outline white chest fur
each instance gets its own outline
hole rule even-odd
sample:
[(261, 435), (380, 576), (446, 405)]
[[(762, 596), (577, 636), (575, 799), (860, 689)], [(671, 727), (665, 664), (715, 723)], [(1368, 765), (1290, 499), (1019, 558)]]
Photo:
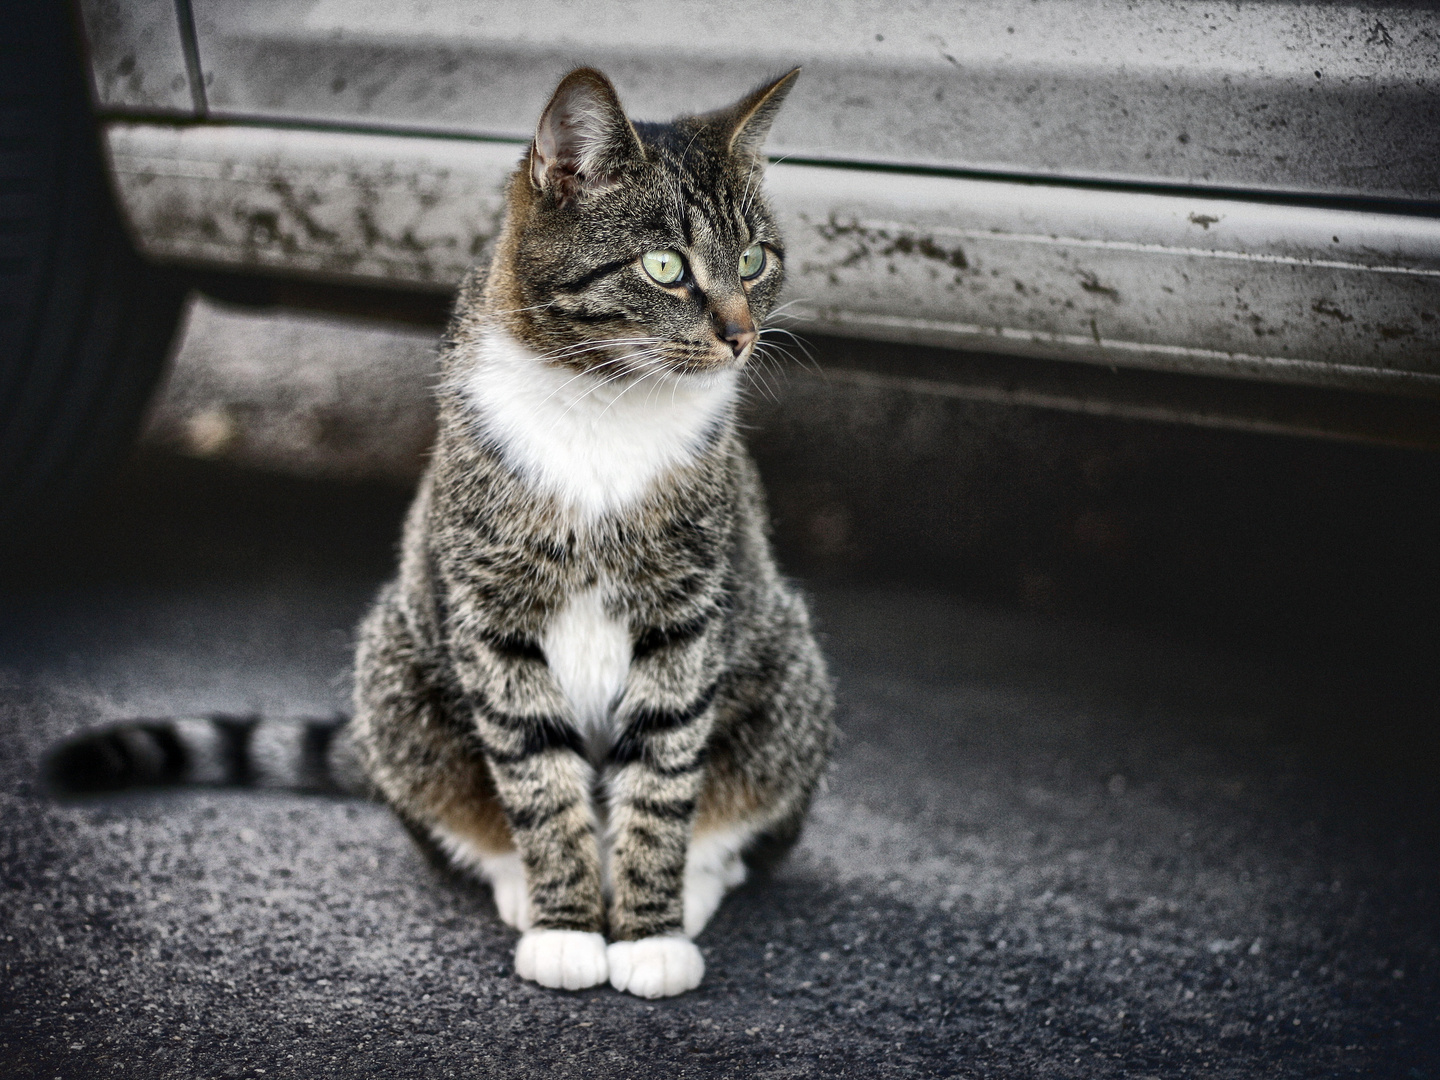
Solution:
[(574, 709), (577, 724), (586, 742), (599, 751), (609, 746), (613, 736), (609, 723), (611, 706), (623, 689), (631, 658), (631, 642), (626, 624), (606, 611), (601, 588), (595, 587), (575, 595), (549, 619), (540, 642), (548, 664)]
[(706, 436), (735, 399), (738, 378), (733, 370), (710, 376), (646, 376), (607, 381), (605, 374), (578, 373), (546, 362), (501, 330), (491, 329), (474, 351), (471, 368), (462, 375), (463, 389), (487, 435), (495, 442), (509, 465), (539, 489), (555, 497), (583, 519), (594, 520), (640, 500), (660, 476), (693, 460), (703, 447)]

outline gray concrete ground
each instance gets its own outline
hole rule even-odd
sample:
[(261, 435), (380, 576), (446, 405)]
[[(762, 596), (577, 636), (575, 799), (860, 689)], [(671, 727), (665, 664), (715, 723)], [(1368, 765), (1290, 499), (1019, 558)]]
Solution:
[(775, 876), (732, 896), (701, 940), (709, 972), (698, 992), (653, 1004), (602, 989), (570, 996), (522, 983), (509, 971), (512, 940), (481, 889), (434, 872), (385, 810), (365, 803), (269, 793), (172, 791), (58, 804), (37, 785), (38, 761), (55, 738), (113, 718), (210, 710), (324, 714), (345, 704), (351, 627), (388, 566), (403, 496), (388, 489), (297, 481), (155, 456), (140, 460), (85, 525), (9, 577), (0, 606), (0, 1074), (17, 1077), (1019, 1077), (1440, 1076), (1440, 867), (1434, 774), (1321, 754), (1307, 741), (1306, 700), (1294, 673), (1056, 615), (984, 607), (939, 593), (859, 584), (816, 586), (814, 604), (839, 678), (843, 743), (801, 846)]

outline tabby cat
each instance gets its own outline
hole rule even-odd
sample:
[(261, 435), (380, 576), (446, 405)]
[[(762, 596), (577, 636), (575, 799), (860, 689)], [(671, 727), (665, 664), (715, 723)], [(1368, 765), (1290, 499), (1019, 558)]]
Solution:
[(500, 918), (520, 931), (515, 970), (545, 986), (575, 990), (603, 983), (649, 998), (683, 993), (701, 982), (704, 964), (693, 940), (752, 862), (781, 854), (795, 838), (832, 744), (831, 687), (803, 602), (776, 572), (757, 473), (735, 429), (740, 380), (783, 281), (783, 243), (761, 190), (762, 142), (797, 70), (721, 110), (664, 124), (631, 123), (605, 75), (582, 67), (559, 83), (508, 191), (507, 213), (488, 269), (474, 269), (462, 285), (443, 348), (437, 445), (405, 524), (399, 571), (359, 628), (353, 720), (298, 728), (281, 747), (270, 725), (233, 720), (132, 724), (91, 739), (84, 752), (141, 772), (145, 753), (174, 778), (262, 779), (283, 760), (321, 786), (333, 775), (378, 793), (422, 841), (491, 884)]

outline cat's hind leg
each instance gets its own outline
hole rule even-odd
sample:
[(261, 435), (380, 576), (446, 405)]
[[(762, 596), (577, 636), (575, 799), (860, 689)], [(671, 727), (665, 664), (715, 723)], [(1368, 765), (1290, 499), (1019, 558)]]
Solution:
[(695, 938), (714, 914), (726, 893), (742, 884), (748, 875), (742, 855), (756, 830), (743, 824), (736, 824), (693, 835), (688, 849), (684, 877), (684, 901), (683, 926), (686, 937)]
[(746, 677), (735, 679), (731, 695), (717, 715), (710, 742), (706, 781), (699, 799), (686, 862), (684, 882), (684, 932), (692, 938), (699, 934), (718, 908), (725, 894), (745, 881), (750, 868), (764, 868), (782, 858), (799, 835), (813, 793), (820, 781), (834, 737), (832, 693), (824, 662), (809, 631), (807, 614), (799, 598), (791, 597), (768, 635), (756, 641), (756, 660)]
[(451, 866), (467, 870), (491, 886), (493, 897), (499, 917), (507, 925), (522, 932), (530, 929), (532, 921), (528, 887), (521, 858), (517, 850), (499, 853), (479, 847), (466, 836), (452, 832), (442, 824), (430, 826), (429, 832)]
[(524, 869), (483, 755), (460, 736), (443, 711), (447, 696), (428, 680), (415, 639), (397, 603), (386, 596), (363, 623), (356, 675), (356, 714), (347, 737), (369, 780), (422, 844), (453, 869), (478, 877), (490, 885), (501, 920), (522, 932), (531, 926), (531, 906)]

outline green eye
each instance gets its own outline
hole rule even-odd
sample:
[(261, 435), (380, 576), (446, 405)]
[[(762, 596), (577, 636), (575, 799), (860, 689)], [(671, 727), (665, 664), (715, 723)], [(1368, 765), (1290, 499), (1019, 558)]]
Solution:
[(763, 246), (759, 244), (753, 244), (742, 253), (739, 260), (739, 266), (740, 276), (744, 279), (754, 278), (764, 269), (766, 261), (765, 252)]
[(659, 250), (645, 253), (641, 260), (643, 268), (656, 282), (667, 285), (672, 284), (679, 280), (685, 270), (682, 256), (675, 250)]

